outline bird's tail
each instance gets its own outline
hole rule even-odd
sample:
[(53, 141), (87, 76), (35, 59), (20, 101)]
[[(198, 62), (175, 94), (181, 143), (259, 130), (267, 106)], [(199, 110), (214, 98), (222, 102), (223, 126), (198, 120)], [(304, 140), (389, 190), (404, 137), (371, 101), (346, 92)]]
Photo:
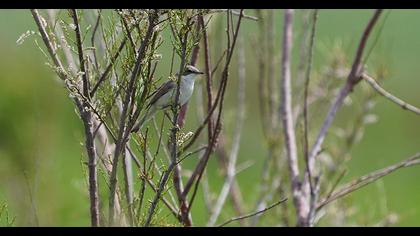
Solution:
[(134, 125), (131, 131), (132, 132), (138, 132), (147, 121), (151, 119), (156, 112), (157, 111), (155, 107), (153, 106), (151, 106), (141, 118), (136, 125)]

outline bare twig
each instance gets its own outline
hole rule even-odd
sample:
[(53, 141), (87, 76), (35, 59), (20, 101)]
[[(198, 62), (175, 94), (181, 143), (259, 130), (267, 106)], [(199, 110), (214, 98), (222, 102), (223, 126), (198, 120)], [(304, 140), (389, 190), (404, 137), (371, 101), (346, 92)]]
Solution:
[[(68, 46), (66, 45), (63, 30), (61, 24), (59, 24), (54, 27), (55, 33), (60, 40), (59, 41), (68, 65), (72, 72), (72, 73), (76, 74), (76, 65), (72, 52)], [(48, 9), (47, 12), (50, 18), (51, 23), (53, 23), (56, 19), (56, 10), (52, 9)]]
[[(198, 137), (199, 132), (204, 127), (205, 123), (207, 123), (216, 107), (219, 97), (221, 102), (219, 106), (219, 113), (218, 122), (216, 122), (215, 131), (219, 130), (217, 126), (220, 121), (221, 112), (225, 89), (228, 78), (228, 69), (233, 54), (233, 50), (235, 46), (241, 22), (242, 17), (239, 17), (232, 43), (228, 42), (230, 48), (228, 52), (224, 70), (222, 76), (221, 84), (215, 101), (213, 106), (207, 117), (203, 123), (199, 128), (193, 137), (189, 144), (186, 145), (183, 150), (187, 148), (192, 145), (193, 141)], [(185, 186), (184, 193), (182, 194), (187, 195), (195, 179), (198, 175), (197, 184), (207, 163), (209, 156), (212, 151), (217, 139), (217, 135), (213, 131), (212, 140), (208, 148), (205, 153), (203, 157), (197, 165), (195, 169)]]
[(308, 95), (309, 85), (312, 67), (313, 53), (314, 43), (315, 39), (316, 25), (318, 17), (318, 9), (315, 9), (312, 16), (312, 26), (309, 45), (308, 48), (307, 63), (307, 67), (305, 76), (304, 97), (304, 107), (303, 111), (304, 121), (304, 147), (305, 165), (306, 163), (305, 170), (305, 178), (304, 182), (308, 182), (310, 189), (310, 206), (309, 218), (310, 225), (314, 214), (314, 207), (317, 197), (317, 193), (314, 188), (312, 181), (312, 171), (309, 165), (309, 159), (308, 150), (309, 146), (308, 141), (309, 130), (308, 125)]
[(416, 154), (407, 159), (390, 166), (370, 173), (350, 182), (350, 183), (346, 184), (342, 187), (336, 191), (327, 198), (321, 201), (317, 206), (317, 210), (321, 209), (321, 208), (335, 200), (345, 196), (350, 193), (359, 189), (385, 176), (399, 169), (409, 167), (415, 165), (420, 165), (420, 153), (416, 153)]
[[(204, 55), (205, 67), (206, 81), (207, 103), (207, 114), (209, 114), (212, 107), (213, 95), (213, 85), (212, 77), (218, 65), (224, 57), (226, 50), (223, 53), (212, 72), (211, 68), (211, 64), (210, 49), (208, 39), (208, 35), (203, 16), (199, 15), (199, 21), (201, 25), (203, 33)], [(233, 185), (230, 189), (230, 191), (233, 203), (238, 212), (238, 216), (242, 214), (240, 210), (241, 203), (240, 202), (240, 193), (236, 181), (234, 181)], [(211, 115), (209, 121), (207, 124), (208, 145), (210, 144), (213, 133), (213, 129), (214, 123), (213, 118)], [(223, 145), (219, 145), (217, 149), (222, 149), (224, 155), (224, 150)], [(207, 190), (206, 186), (203, 186), (203, 189)], [(209, 203), (208, 198), (205, 202)], [(212, 204), (207, 204), (208, 207)], [(219, 157), (223, 157), (220, 154)]]
[(234, 133), (232, 149), (229, 158), (229, 162), (227, 166), (227, 172), (225, 182), (223, 186), (218, 199), (216, 203), (207, 225), (210, 226), (214, 226), (221, 212), (222, 208), (235, 180), (236, 168), (236, 161), (237, 161), (240, 143), (242, 127), (245, 116), (245, 65), (245, 55), (244, 51), (243, 38), (239, 36), (238, 45), (238, 70), (238, 108), (237, 112), (235, 133)]
[(82, 35), (81, 35), (77, 12), (75, 9), (71, 9), (73, 21), (74, 21), (78, 52), (79, 60), (79, 66), (82, 73), (83, 89), (83, 94), (85, 97), (82, 102), (83, 103), (83, 107), (79, 109), (84, 124), (86, 140), (86, 147), (88, 155), (89, 183), (90, 206), (91, 216), (91, 222), (92, 226), (99, 226), (99, 195), (97, 175), (97, 163), (95, 146), (93, 133), (94, 131), (92, 119), (93, 117), (91, 112), (86, 109), (86, 103), (90, 101), (88, 73), (85, 67), (85, 61), (83, 52)]
[(127, 39), (125, 36), (124, 38), (115, 54), (111, 59), (109, 63), (102, 74), (101, 75), (96, 83), (90, 93), (90, 96), (93, 97), (97, 89), (98, 89), (102, 82), (104, 82), (111, 69), (118, 57), (119, 57), (120, 53), (125, 46)]
[(306, 220), (309, 210), (308, 205), (306, 202), (305, 195), (302, 194), (300, 185), (299, 176), (298, 160), (295, 133), (293, 122), (292, 109), (292, 100), (291, 96), (292, 92), (291, 87), (291, 61), (290, 63), (292, 44), (292, 30), (293, 10), (286, 8), (284, 16), (284, 26), (282, 50), (282, 68), (281, 91), (281, 114), (283, 126), (283, 131), (285, 142), (285, 146), (287, 154), (289, 170), (289, 175), (290, 177), (294, 203), (298, 220), (297, 225), (301, 226), (306, 224)]
[(102, 9), (99, 9), (98, 12), (98, 14), (95, 25), (92, 32), (91, 37), (91, 44), (92, 48), (95, 48), (93, 51), (93, 56), (96, 69), (97, 70), (99, 70), (99, 65), (97, 57), (95, 44), (95, 39), (96, 33), (99, 27), (100, 22), (101, 24)]
[[(170, 142), (170, 163), (167, 169), (159, 182), (159, 186), (149, 209), (145, 224), (146, 227), (150, 225), (152, 218), (155, 212), (155, 209), (159, 200), (168, 180), (170, 175), (175, 168), (177, 164), (177, 158), (178, 154), (177, 149), (177, 143), (176, 138), (178, 130), (177, 123), (179, 112), (178, 103), (179, 105), (180, 86), (182, 73), (181, 73), (184, 69), (186, 61), (186, 50), (187, 44), (188, 30), (183, 36), (183, 38), (180, 38), (182, 45), (182, 51), (180, 67), (179, 71), (175, 97), (175, 101), (172, 108), (173, 114), (173, 128), (171, 129)], [(192, 222), (188, 215), (183, 214), (181, 215), (182, 223), (186, 226), (191, 226)], [(183, 206), (187, 208), (188, 210), (188, 206)], [(180, 212), (183, 212), (182, 208)], [(177, 181), (176, 177), (174, 180)]]
[(227, 52), (227, 50), (224, 50), (222, 54), (216, 63), (216, 64), (211, 71), (211, 79), (217, 70), (218, 68), (218, 67), (221, 63)]
[(258, 215), (263, 213), (287, 201), (287, 198), (284, 199), (279, 201), (259, 211), (251, 213), (246, 215), (233, 218), (219, 225), (218, 226), (218, 227), (222, 227), (230, 223), (235, 221), (244, 219)]
[[(182, 194), (183, 190), (183, 185), (181, 177), (181, 171), (182, 173), (181, 165), (179, 165), (180, 161), (177, 161), (174, 170), (173, 179), (174, 185), (180, 206), (181, 214), (185, 226), (191, 226), (192, 223), (191, 216), (188, 211), (189, 205), (186, 196)], [(179, 112), (177, 120), (177, 124), (182, 128), (185, 123), (186, 113), (188, 109), (188, 102), (182, 106)], [(199, 43), (193, 48), (191, 58), (189, 64), (195, 66), (197, 61), (200, 49)], [(201, 22), (196, 21), (196, 28), (197, 34), (203, 26), (199, 23)]]
[(51, 41), (49, 37), (42, 19), (40, 15), (36, 9), (31, 9), (31, 12), (36, 23), (39, 31), (50, 56), (53, 61), (54, 65), (58, 68), (56, 71), (57, 75), (63, 80), (66, 81), (67, 77), (66, 73), (61, 61), (58, 56), (57, 53), (51, 43)]
[[(176, 136), (179, 128), (174, 126), (171, 131), (171, 145), (170, 150), (171, 158), (171, 162), (175, 163), (174, 166), (174, 184), (176, 187), (176, 191), (180, 205), (181, 216), (184, 226), (192, 226), (192, 221), (191, 216), (188, 211), (189, 207), (186, 197), (182, 194), (183, 190), (182, 182), (181, 177), (181, 167), (177, 165), (178, 154), (177, 149)], [(185, 107), (184, 113), (181, 120), (179, 117), (180, 113), (176, 105), (173, 108), (173, 112), (174, 116), (173, 120), (173, 124), (179, 124), (183, 125), (186, 111), (187, 107)], [(183, 71), (186, 63), (186, 50), (188, 33), (186, 33), (184, 37), (183, 46), (183, 54), (181, 60), (180, 70), (178, 71)], [(181, 75), (183, 73), (179, 73), (175, 100), (175, 105), (179, 103)], [(195, 60), (198, 58), (199, 46), (197, 46), (193, 49), (193, 53), (191, 61), (195, 63)], [(199, 24), (196, 26), (199, 27)], [(189, 24), (189, 22), (186, 23)]]
[(353, 63), (351, 72), (349, 74), (346, 82), (339, 92), (334, 102), (331, 106), (327, 115), (323, 123), (317, 136), (316, 140), (309, 153), (308, 159), (309, 165), (312, 171), (315, 163), (315, 158), (320, 151), (329, 127), (334, 119), (336, 113), (341, 106), (345, 98), (352, 90), (355, 85), (360, 81), (361, 77), (361, 70), (360, 61), (368, 38), (382, 11), (383, 10), (376, 10), (373, 16), (369, 21), (365, 29), (358, 47), (355, 58)]
[(420, 115), (420, 109), (400, 99), (392, 94), (388, 92), (379, 85), (376, 81), (376, 80), (371, 77), (365, 73), (363, 73), (362, 76), (363, 79), (370, 84), (372, 88), (376, 90), (379, 94), (383, 96), (392, 102), (402, 107), (403, 109), (411, 111), (418, 115)]
[(306, 10), (302, 10), (302, 14), (301, 18), (302, 22), (301, 29), (302, 32), (300, 37), (299, 54), (299, 62), (297, 68), (297, 73), (296, 80), (299, 85), (304, 81), (308, 58), (308, 40), (310, 36), (311, 27), (310, 26), (310, 10), (308, 9)]
[[(128, 219), (131, 227), (134, 225), (134, 213), (133, 209), (134, 193), (134, 184), (133, 175), (132, 164), (132, 160), (129, 154), (128, 148), (126, 148), (124, 153), (123, 154), (123, 169), (124, 175), (125, 193), (127, 201), (127, 205)], [(127, 147), (131, 147), (129, 143), (127, 143)]]
[(270, 9), (268, 12), (267, 23), (266, 27), (267, 33), (267, 38), (266, 36), (267, 44), (267, 58), (268, 56), (267, 62), (268, 66), (267, 67), (267, 82), (266, 87), (268, 98), (268, 107), (269, 125), (271, 129), (270, 134), (278, 132), (279, 124), (279, 118), (280, 120), (279, 114), (277, 111), (277, 105), (280, 104), (276, 102), (278, 97), (278, 92), (275, 90), (279, 87), (275, 84), (277, 83), (275, 69), (278, 65), (276, 63), (276, 58), (275, 47), (276, 43), (275, 36), (276, 23), (274, 15), (276, 10)]
[[(259, 18), (254, 16), (250, 16), (245, 14), (242, 14), (241, 18), (242, 16), (243, 18), (252, 20), (257, 21), (259, 20)], [(214, 13), (225, 12), (229, 10), (230, 9), (214, 9), (210, 11), (210, 13)], [(239, 15), (241, 15), (240, 12), (239, 12), (232, 10), (231, 11), (233, 15), (241, 16)]]
[[(239, 31), (242, 18), (241, 16), (239, 17), (233, 37), (233, 42), (231, 42), (230, 33), (230, 27), (233, 27), (229, 19), (230, 11), (227, 11), (227, 27), (226, 31), (227, 35), (227, 47), (228, 51), (224, 69), (222, 74), (221, 85), (218, 92), (218, 95), (221, 94), (218, 115), (210, 144), (199, 163), (197, 165), (187, 183), (183, 194), (187, 195), (196, 177), (197, 177), (192, 195), (190, 201), (191, 206), (196, 196), (199, 184), (205, 168), (209, 159), (210, 155), (218, 140), (218, 137), (221, 131), (221, 117), (223, 108), (223, 104), (228, 78), (228, 72), (230, 63), (233, 53), (237, 39)], [(243, 14), (243, 9), (240, 10), (242, 16), (242, 12)], [(190, 207), (189, 210), (192, 208)]]
[(82, 72), (83, 90), (83, 94), (86, 98), (90, 100), (89, 86), (88, 73), (85, 67), (85, 60), (83, 50), (82, 36), (80, 31), (80, 27), (78, 19), (77, 10), (75, 9), (71, 9), (73, 21), (74, 21), (75, 29), (77, 44), (78, 53), (80, 70)]
[[(263, 134), (266, 139), (268, 138), (269, 127), (268, 112), (267, 99), (268, 101), (268, 88), (267, 84), (268, 82), (266, 76), (266, 61), (267, 63), (266, 57), (267, 57), (266, 53), (267, 49), (266, 41), (265, 18), (261, 16), (263, 14), (261, 9), (256, 9), (256, 13), (260, 19), (258, 23), (259, 27), (259, 34), (257, 39), (255, 39), (254, 46), (257, 57), (258, 65), (258, 95), (260, 114), (260, 119), (262, 127)], [(261, 43), (257, 43), (258, 40)], [(259, 45), (259, 47), (256, 46)]]
[[(207, 30), (205, 26), (204, 20), (202, 15), (200, 15), (199, 18), (199, 22), (203, 31), (204, 54), (205, 60), (205, 70), (206, 80), (207, 102), (207, 112), (209, 115), (211, 108), (213, 99), (212, 88), (212, 80), (211, 61), (209, 47), (208, 37)], [(213, 124), (213, 120), (211, 114), (209, 120), (207, 127), (208, 127), (208, 144), (210, 141), (212, 136)]]
[[(39, 219), (37, 211), (36, 202), (34, 198), (33, 190), (31, 189), (31, 185), (30, 185), (28, 176), (26, 171), (24, 169), (23, 172), (24, 177), (25, 181), (25, 184), (27, 188), (29, 200), (30, 200), (31, 208), (33, 214), (33, 218), (35, 226), (39, 227), (40, 226), (39, 221)], [(0, 208), (0, 216), (1, 218), (2, 211), (3, 209)]]

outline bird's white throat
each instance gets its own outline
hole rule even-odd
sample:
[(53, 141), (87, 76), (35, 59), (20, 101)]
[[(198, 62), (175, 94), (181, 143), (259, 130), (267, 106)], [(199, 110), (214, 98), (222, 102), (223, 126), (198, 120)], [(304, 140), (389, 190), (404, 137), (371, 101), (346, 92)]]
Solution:
[(182, 76), (181, 82), (180, 85), (180, 92), (179, 101), (181, 105), (184, 105), (189, 99), (191, 97), (194, 90), (194, 85), (196, 78), (197, 75), (195, 74), (190, 74), (188, 75)]

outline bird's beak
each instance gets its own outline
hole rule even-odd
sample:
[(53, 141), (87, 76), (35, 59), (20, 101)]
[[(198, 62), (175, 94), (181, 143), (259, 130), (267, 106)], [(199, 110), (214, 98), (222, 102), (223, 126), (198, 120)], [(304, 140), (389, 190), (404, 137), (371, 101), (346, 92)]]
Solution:
[(197, 74), (204, 74), (204, 72), (197, 72)]

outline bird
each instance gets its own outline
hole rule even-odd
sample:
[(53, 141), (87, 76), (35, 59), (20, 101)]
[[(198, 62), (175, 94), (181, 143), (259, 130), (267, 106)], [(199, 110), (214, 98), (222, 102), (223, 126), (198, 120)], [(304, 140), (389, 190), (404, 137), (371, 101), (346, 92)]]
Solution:
[[(174, 104), (176, 99), (176, 94), (177, 84), (174, 80), (169, 80), (160, 86), (152, 95), (151, 101), (147, 104), (145, 113), (133, 127), (131, 132), (136, 132), (140, 130), (144, 124), (154, 116), (156, 112), (160, 110), (164, 110), (170, 107)], [(205, 74), (192, 65), (187, 65), (181, 76), (180, 89), (179, 99), (178, 104), (181, 106), (187, 103), (191, 97), (193, 93), (194, 89), (194, 85), (198, 75)]]

